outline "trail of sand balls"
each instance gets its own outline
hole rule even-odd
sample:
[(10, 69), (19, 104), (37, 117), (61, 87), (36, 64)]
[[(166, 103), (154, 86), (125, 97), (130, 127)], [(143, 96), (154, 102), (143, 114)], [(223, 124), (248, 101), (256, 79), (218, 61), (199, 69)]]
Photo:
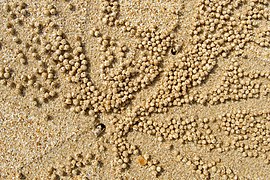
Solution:
[[(93, 126), (96, 135), (100, 137), (105, 129), (101, 123), (100, 114), (105, 113), (121, 114), (131, 104), (137, 93), (149, 87), (160, 77), (161, 85), (157, 87), (157, 91), (149, 94), (149, 98), (134, 107), (128, 115), (120, 119), (116, 117), (111, 120), (111, 125), (105, 126), (115, 126), (115, 131), (111, 133), (110, 143), (113, 147), (115, 159), (114, 165), (120, 179), (122, 170), (126, 170), (131, 162), (131, 156), (138, 155), (138, 163), (151, 169), (154, 176), (160, 176), (164, 169), (157, 159), (153, 159), (127, 140), (128, 133), (133, 130), (157, 137), (158, 141), (177, 140), (183, 144), (193, 143), (202, 146), (206, 146), (210, 151), (215, 150), (221, 153), (232, 150), (237, 150), (245, 157), (251, 157), (264, 156), (265, 162), (269, 164), (269, 158), (266, 154), (270, 149), (269, 143), (270, 129), (269, 122), (270, 112), (254, 112), (242, 111), (226, 113), (213, 119), (193, 117), (172, 118), (169, 122), (159, 123), (149, 120), (151, 114), (165, 113), (170, 111), (170, 107), (180, 107), (185, 104), (206, 104), (215, 105), (226, 102), (259, 97), (268, 95), (270, 91), (269, 84), (261, 84), (260, 79), (270, 79), (270, 72), (249, 72), (243, 69), (236, 58), (243, 58), (245, 46), (249, 43), (254, 43), (260, 47), (269, 48), (269, 30), (262, 30), (257, 34), (253, 33), (258, 29), (258, 20), (269, 21), (268, 1), (214, 1), (202, 0), (197, 4), (198, 11), (195, 17), (195, 21), (190, 32), (190, 42), (186, 42), (186, 47), (180, 47), (175, 43), (174, 39), (181, 27), (177, 22), (168, 32), (163, 32), (155, 26), (145, 29), (133, 24), (121, 17), (121, 8), (119, 2), (115, 1), (104, 1), (101, 7), (103, 15), (101, 22), (111, 27), (123, 28), (126, 34), (140, 41), (133, 47), (128, 47), (124, 44), (119, 44), (115, 38), (104, 34), (96, 27), (90, 30), (91, 37), (99, 43), (99, 50), (102, 54), (99, 58), (102, 63), (100, 67), (100, 73), (105, 89), (101, 91), (92, 81), (89, 73), (90, 63), (81, 37), (76, 37), (76, 42), (69, 42), (64, 32), (54, 21), (52, 17), (60, 13), (54, 5), (48, 5), (43, 13), (49, 18), (44, 25), (38, 21), (30, 23), (30, 27), (34, 29), (31, 43), (23, 42), (15, 28), (15, 24), (22, 24), (25, 18), (30, 16), (25, 3), (21, 3), (12, 5), (6, 4), (6, 10), (11, 21), (6, 24), (7, 30), (19, 48), (15, 53), (17, 61), (26, 66), (31, 61), (35, 61), (37, 65), (30, 74), (18, 76), (10, 67), (1, 67), (0, 72), (1, 83), (15, 89), (21, 96), (27, 96), (27, 88), (35, 88), (41, 92), (42, 96), (30, 98), (34, 105), (42, 107), (42, 104), (59, 97), (63, 99), (63, 107), (77, 113), (97, 117), (97, 122)], [(202, 161), (200, 157), (184, 157), (176, 152), (174, 154), (178, 160), (192, 167), (193, 170), (203, 178), (210, 179), (216, 174), (232, 179), (240, 178), (228, 167), (220, 167), (218, 161), (207, 163)], [(49, 175), (54, 179), (65, 176), (74, 177), (83, 175), (83, 167), (90, 166), (93, 156), (78, 154), (78, 157), (69, 157), (70, 165), (59, 173), (56, 166), (50, 168)], [(226, 69), (221, 84), (214, 91), (203, 94), (197, 91), (193, 92), (192, 88), (200, 85), (206, 81), (208, 76), (218, 63), (218, 59), (229, 61), (231, 65)], [(77, 87), (62, 97), (57, 88), (62, 85), (59, 77), (63, 75), (67, 81)], [(216, 136), (213, 129), (209, 126), (209, 122), (218, 124), (219, 131), (233, 140), (229, 144)], [(178, 61), (172, 62), (166, 69), (161, 66), (170, 54), (177, 55)], [(247, 7), (247, 11), (240, 14), (236, 12), (244, 6)], [(135, 48), (132, 58), (127, 56), (131, 48)], [(15, 79), (21, 79), (20, 84), (15, 84)], [(68, 8), (73, 9), (71, 3)]]

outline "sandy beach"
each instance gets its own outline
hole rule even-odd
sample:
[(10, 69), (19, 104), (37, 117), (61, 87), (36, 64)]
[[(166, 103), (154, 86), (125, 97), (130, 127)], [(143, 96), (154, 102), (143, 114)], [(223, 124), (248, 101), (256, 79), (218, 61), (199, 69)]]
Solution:
[(0, 6), (0, 179), (58, 180), (62, 179), (103, 180), (148, 180), (152, 179), (169, 180), (239, 180), (270, 180), (270, 9), (268, 0), (107, 0), (71, 0), (11, 1), (2, 0)]

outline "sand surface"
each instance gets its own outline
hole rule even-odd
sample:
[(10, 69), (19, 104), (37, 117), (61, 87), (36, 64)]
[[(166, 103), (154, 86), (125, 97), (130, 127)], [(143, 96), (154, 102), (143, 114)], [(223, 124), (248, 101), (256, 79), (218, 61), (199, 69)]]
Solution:
[(126, 180), (159, 179), (166, 180), (221, 179), (236, 179), (265, 180), (270, 179), (270, 13), (270, 0), (92, 0), (68, 0), (14, 1), (0, 0), (0, 179), (53, 179)]

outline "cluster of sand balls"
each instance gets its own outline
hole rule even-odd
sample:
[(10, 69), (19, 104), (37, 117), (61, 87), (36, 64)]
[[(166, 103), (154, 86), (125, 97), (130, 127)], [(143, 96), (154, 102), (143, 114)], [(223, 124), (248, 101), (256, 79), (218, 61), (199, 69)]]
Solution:
[(21, 51), (17, 53), (16, 57), (22, 65), (26, 65), (27, 64), (27, 60), (26, 57), (22, 51)]
[(0, 67), (0, 80), (1, 84), (7, 86), (11, 88), (15, 88), (16, 85), (13, 80), (12, 73), (12, 69), (8, 67)]
[(262, 84), (258, 82), (255, 81), (262, 78), (269, 79), (270, 77), (268, 72), (258, 71), (247, 72), (242, 69), (237, 61), (233, 60), (233, 64), (229, 66), (225, 73), (223, 74), (225, 75), (220, 78), (222, 79), (222, 83), (216, 87), (216, 89), (210, 92), (206, 95), (198, 95), (194, 97), (194, 101), (196, 101), (199, 103), (203, 104), (208, 103), (212, 105), (214, 104), (223, 103), (227, 101), (239, 101), (240, 99), (255, 98), (259, 98), (261, 94), (267, 95), (266, 91), (263, 92), (261, 88)]
[[(81, 92), (74, 92), (72, 96), (68, 95), (68, 99), (64, 100), (67, 106), (73, 105), (77, 106), (71, 109), (76, 112), (81, 112), (84, 114), (90, 114), (102, 112), (115, 112), (124, 110), (124, 106), (130, 102), (130, 100), (134, 98), (134, 93), (150, 85), (161, 72), (159, 66), (163, 59), (162, 56), (164, 56), (172, 45), (173, 35), (168, 33), (166, 34), (162, 34), (158, 33), (156, 28), (152, 28), (151, 30), (138, 30), (128, 22), (124, 20), (115, 21), (129, 32), (133, 32), (134, 37), (145, 38), (142, 42), (142, 46), (137, 47), (145, 49), (141, 56), (141, 60), (138, 61), (133, 58), (126, 58), (126, 53), (128, 52), (128, 48), (122, 45), (118, 45), (115, 40), (107, 35), (103, 35), (98, 29), (95, 28), (89, 32), (93, 37), (97, 38), (100, 45), (100, 51), (104, 53), (100, 58), (104, 63), (101, 64), (101, 77), (106, 83), (107, 94), (98, 92), (91, 83), (90, 78), (87, 84), (83, 82), (87, 85), (81, 85)], [(104, 12), (108, 13), (117, 9), (117, 1), (111, 2), (106, 2), (103, 8)], [(93, 100), (90, 101), (89, 93), (89, 89), (96, 92), (91, 93)], [(115, 62), (120, 64), (119, 68), (114, 67)], [(74, 103), (72, 103), (74, 98), (77, 98)], [(118, 47), (119, 51), (115, 51), (116, 47)], [(86, 87), (85, 92), (82, 86)], [(84, 106), (82, 107), (78, 106), (79, 104)], [(80, 97), (88, 97), (86, 99)], [(78, 79), (75, 83), (78, 83)], [(88, 87), (90, 83), (91, 87)]]
[(165, 140), (179, 140), (180, 143), (185, 144), (191, 142), (197, 144), (207, 146), (211, 149), (215, 148), (218, 143), (216, 137), (213, 135), (209, 125), (210, 121), (208, 118), (201, 119), (201, 118), (194, 117), (186, 118), (188, 117), (183, 117), (179, 119), (171, 118), (168, 122), (160, 123), (154, 122), (150, 120), (144, 121), (145, 118), (141, 117), (136, 123), (133, 127), (134, 130), (151, 135), (156, 136), (158, 141), (162, 142)]
[(0, 72), (0, 77), (3, 83), (6, 82), (4, 81), (8, 79), (11, 78), (11, 69), (8, 67), (4, 67), (6, 68), (1, 67)]
[(28, 10), (27, 9), (27, 4), (23, 2), (10, 2), (12, 3), (5, 4), (4, 9), (8, 14), (8, 18), (9, 18), (11, 22), (21, 25), (23, 24), (24, 18), (28, 16), (29, 14)]
[(152, 176), (155, 177), (159, 177), (164, 170), (164, 168), (162, 168), (158, 160), (157, 159), (153, 159), (149, 154), (145, 154), (143, 155), (139, 155), (137, 158), (137, 163), (141, 166), (146, 166), (148, 167), (150, 171)]
[(110, 1), (112, 0), (107, 0), (103, 2), (101, 9), (103, 14), (102, 21), (104, 23), (109, 26), (113, 26), (116, 25), (116, 21), (118, 18), (118, 16), (120, 11), (119, 6), (119, 2), (116, 0)]
[[(193, 47), (180, 55), (181, 61), (171, 65), (170, 70), (164, 73), (165, 77), (162, 79), (163, 83), (160, 87), (158, 93), (149, 98), (146, 103), (136, 108), (133, 112), (139, 115), (146, 116), (154, 112), (164, 112), (166, 107), (176, 106), (180, 106), (185, 103), (192, 103), (197, 102), (204, 103), (209, 101), (212, 105), (218, 102), (226, 102), (226, 100), (238, 100), (250, 97), (258, 97), (260, 87), (258, 84), (250, 89), (249, 85), (242, 86), (242, 88), (232, 91), (237, 94), (230, 97), (227, 95), (213, 97), (209, 99), (206, 97), (200, 97), (199, 99), (194, 95), (188, 93), (189, 89), (202, 83), (216, 65), (219, 57), (224, 59), (228, 58), (232, 55), (240, 56), (243, 55), (243, 49), (247, 43), (254, 42), (254, 29), (256, 29), (255, 20), (262, 19), (268, 20), (268, 17), (264, 2), (253, 2), (252, 5), (243, 1), (236, 3), (232, 6), (222, 1), (218, 2), (201, 1), (199, 5), (200, 9), (197, 16), (191, 31), (191, 42), (193, 43)], [(228, 78), (224, 77), (224, 85), (229, 83), (231, 84), (235, 81), (231, 78), (236, 78), (235, 83), (231, 86), (236, 86), (240, 84), (239, 79), (247, 76), (252, 79), (256, 79), (260, 77), (269, 78), (268, 72), (248, 73), (243, 71), (243, 70), (237, 62), (234, 62), (232, 69), (227, 74)], [(260, 7), (261, 10), (255, 13), (251, 9), (247, 14), (243, 14), (239, 17), (232, 14), (235, 11), (244, 4), (256, 6)], [(241, 72), (235, 72), (239, 70)]]
[(178, 156), (177, 154), (177, 161), (181, 162), (192, 169), (190, 170), (194, 172), (199, 176), (200, 179), (210, 179), (218, 177), (218, 178), (223, 179), (231, 179), (235, 180), (245, 178), (245, 177), (240, 176), (236, 175), (236, 174), (231, 168), (223, 166), (220, 165), (220, 159), (215, 160), (210, 162), (205, 162), (201, 157), (196, 155), (193, 157), (189, 158), (179, 154)]
[(48, 6), (44, 9), (44, 13), (46, 16), (50, 16), (58, 14), (57, 13), (56, 7), (54, 5), (51, 4), (47, 5)]
[[(125, 46), (121, 47), (119, 52), (113, 52), (109, 51), (107, 46), (114, 46), (111, 42), (109, 37), (105, 36), (99, 38), (99, 43), (102, 45), (100, 49), (105, 52), (101, 57), (101, 60), (105, 62), (101, 66), (102, 76), (104, 80), (108, 81), (107, 85), (108, 89), (112, 89), (112, 96), (110, 91), (108, 93), (112, 99), (107, 101), (112, 102), (112, 106), (116, 100), (116, 105), (112, 108), (114, 112), (119, 106), (125, 106), (134, 96), (132, 95), (141, 89), (145, 88), (151, 84), (160, 73), (162, 71), (160, 67), (164, 57), (172, 46), (174, 36), (171, 32), (175, 30), (167, 31), (164, 33), (159, 33), (157, 27), (152, 27), (149, 29), (142, 29), (137, 27), (133, 25), (129, 22), (123, 19), (119, 20), (118, 19), (114, 21), (116, 25), (122, 27), (126, 32), (130, 32), (131, 37), (137, 38), (141, 41), (137, 46), (141, 57), (139, 61), (133, 58), (125, 58), (126, 51), (129, 51)], [(107, 13), (111, 12), (112, 7), (117, 7), (117, 1), (110, 2), (110, 3), (106, 1), (102, 7), (103, 11)], [(111, 68), (117, 61), (119, 64), (119, 68)], [(90, 33), (96, 37), (99, 33), (94, 30)], [(105, 17), (107, 23), (108, 18)]]
[(131, 121), (128, 123), (119, 119), (115, 117), (112, 121), (111, 120), (113, 126), (115, 126), (115, 131), (111, 132), (110, 132), (112, 137), (111, 140), (112, 145), (113, 143), (113, 147), (112, 151), (113, 151), (115, 156), (115, 160), (116, 164), (118, 164), (121, 169), (126, 169), (128, 166), (129, 161), (130, 163), (130, 156), (133, 154), (137, 155), (140, 153), (137, 147), (133, 145), (130, 144), (127, 140), (125, 136), (129, 132), (130, 128), (132, 122)]
[[(162, 51), (158, 52), (154, 52), (148, 50), (140, 54), (141, 58), (138, 62), (133, 58), (126, 58), (126, 55), (129, 49), (124, 45), (117, 45), (113, 39), (106, 35), (102, 35), (97, 29), (93, 29), (90, 34), (94, 37), (98, 38), (98, 42), (101, 44), (100, 50), (105, 53), (99, 57), (103, 63), (101, 65), (101, 76), (106, 83), (107, 89), (109, 89), (107, 97), (105, 99), (108, 105), (112, 106), (105, 109), (111, 109), (115, 110), (120, 107), (121, 108), (129, 100), (133, 98), (133, 94), (143, 88), (149, 86), (160, 73), (160, 69), (159, 66), (163, 59), (161, 55), (166, 53), (171, 45), (171, 36), (160, 37), (163, 39), (158, 38), (162, 43)], [(150, 31), (146, 31), (141, 33), (148, 35)], [(120, 64), (116, 69), (114, 66), (115, 64)], [(152, 30), (153, 34), (155, 34)], [(118, 48), (118, 50), (114, 49)]]
[(15, 71), (8, 67), (2, 68), (4, 67), (0, 67), (0, 80), (1, 84), (6, 86), (10, 88), (15, 90), (18, 95), (22, 95), (24, 94), (25, 86), (19, 83), (16, 84), (14, 80), (14, 76), (12, 76), (12, 73)]
[(142, 40), (140, 44), (138, 44), (138, 48), (141, 49), (145, 49), (152, 54), (156, 52), (157, 54), (166, 55), (168, 51), (168, 50), (172, 45), (172, 41), (174, 37), (174, 35), (172, 34), (162, 34), (158, 32), (157, 31), (156, 27), (152, 27), (154, 28), (140, 32), (140, 37), (141, 35)]
[(90, 103), (90, 97), (95, 95), (95, 97), (99, 95), (89, 76), (88, 69), (88, 61), (85, 54), (83, 50), (82, 43), (79, 36), (75, 43), (75, 47), (71, 48), (62, 31), (60, 30), (56, 30), (52, 33), (51, 40), (48, 42), (44, 43), (43, 48), (44, 46), (45, 53), (50, 54), (52, 58), (52, 63), (56, 65), (57, 69), (62, 73), (66, 75), (67, 82), (73, 83), (78, 85), (78, 92), (68, 93), (65, 97), (65, 107), (71, 107), (71, 111), (84, 114), (92, 114), (92, 109), (89, 109)]
[[(224, 83), (213, 92), (209, 93), (209, 97), (205, 97), (197, 98), (197, 95), (189, 94), (188, 89), (192, 87), (201, 84), (205, 78), (211, 71), (216, 64), (218, 55), (224, 58), (234, 53), (238, 56), (242, 54), (245, 44), (249, 42), (253, 42), (252, 31), (256, 27), (255, 23), (251, 23), (243, 19), (251, 19), (253, 18), (243, 16), (239, 19), (228, 16), (233, 12), (227, 11), (226, 3), (218, 2), (214, 3), (207, 1), (202, 1), (201, 7), (209, 7), (209, 11), (204, 13), (202, 9), (200, 13), (207, 16), (202, 16), (208, 19), (201, 19), (201, 16), (197, 16), (198, 21), (195, 23), (195, 27), (191, 34), (194, 45), (194, 49), (186, 53), (191, 56), (182, 56), (182, 62), (172, 64), (170, 71), (164, 73), (165, 77), (162, 85), (158, 93), (154, 95), (134, 110), (136, 116), (143, 116), (140, 118), (143, 122), (133, 126), (135, 129), (148, 134), (155, 134), (156, 129), (147, 118), (141, 118), (149, 116), (153, 112), (161, 113), (169, 110), (165, 107), (175, 106), (179, 106), (185, 103), (191, 103), (198, 102), (203, 104), (206, 102), (211, 104), (222, 103), (228, 100), (233, 100), (237, 101), (241, 99), (252, 98), (258, 98), (260, 94), (260, 84), (255, 81), (256, 79), (263, 78), (269, 79), (269, 72), (246, 72), (240, 67), (239, 63), (234, 60), (225, 75), (222, 79)], [(248, 13), (253, 16), (254, 20), (268, 17), (263, 8), (256, 16), (253, 11)], [(232, 11), (233, 8), (238, 8), (241, 4), (236, 2), (235, 7), (227, 7)], [(170, 130), (164, 128), (161, 132), (169, 134)], [(240, 27), (236, 28), (238, 19), (240, 22)], [(219, 152), (223, 151), (219, 143)], [(216, 15), (210, 14), (211, 11), (216, 12)], [(226, 7), (222, 12), (222, 5)], [(170, 134), (171, 137), (178, 135)], [(228, 22), (227, 26), (223, 23)], [(160, 141), (164, 138), (159, 137)], [(214, 144), (217, 144), (214, 139)], [(262, 43), (260, 46), (264, 46)]]
[(269, 37), (270, 33), (270, 30), (265, 30), (267, 31), (264, 31), (260, 33), (259, 32), (259, 36), (258, 34), (259, 38), (256, 42), (255, 40), (256, 44), (257, 44), (262, 47), (268, 47), (269, 49), (270, 45), (270, 41), (269, 38), (266, 37)]
[(158, 176), (162, 172), (162, 168), (158, 160), (153, 158), (148, 154), (144, 154), (144, 153), (140, 151), (138, 147), (133, 145), (128, 142), (126, 136), (130, 131), (130, 129), (132, 125), (132, 121), (128, 117), (128, 119), (124, 121), (115, 117), (114, 117), (111, 122), (114, 127), (115, 127), (115, 131), (109, 133), (112, 137), (110, 141), (112, 142), (110, 142), (113, 146), (112, 150), (114, 154), (115, 158), (115, 165), (120, 168), (116, 169), (117, 172), (125, 170), (129, 167), (129, 163), (131, 162), (131, 156), (135, 156), (137, 160), (135, 161), (141, 166), (145, 166), (149, 168), (151, 172), (154, 177)]
[(26, 19), (29, 15), (29, 13), (27, 9), (27, 4), (23, 2), (17, 3), (19, 2), (11, 2), (13, 3), (5, 4), (5, 10), (7, 14), (8, 12), (8, 20), (6, 24), (6, 26), (8, 33), (12, 35), (12, 40), (17, 44), (21, 44), (22, 42), (18, 32), (17, 33), (15, 25), (16, 27), (18, 24), (20, 29), (20, 26), (23, 26)]
[(91, 179), (90, 175), (87, 173), (90, 167), (91, 168), (101, 166), (101, 161), (99, 157), (92, 153), (88, 153), (84, 156), (83, 153), (77, 153), (73, 156), (68, 156), (66, 162), (66, 163), (55, 165), (57, 166), (52, 166), (48, 168), (47, 172), (48, 176), (48, 178), (54, 180), (68, 178), (80, 178), (84, 180), (88, 180)]
[[(50, 90), (45, 86), (50, 86), (54, 88), (57, 87), (57, 83), (53, 82), (55, 78), (54, 70), (50, 65), (49, 67), (41, 60), (39, 51), (36, 47), (36, 43), (38, 46), (40, 43), (40, 38), (38, 34), (40, 33), (42, 26), (37, 20), (36, 22), (32, 21), (29, 26), (34, 29), (34, 33), (30, 43), (24, 41), (19, 38), (19, 31), (16, 30), (16, 24), (23, 25), (24, 20), (29, 14), (27, 10), (27, 4), (23, 2), (19, 3), (14, 3), (6, 4), (6, 11), (11, 14), (15, 14), (13, 19), (7, 22), (6, 26), (9, 33), (14, 36), (13, 40), (17, 43), (19, 43), (19, 47), (15, 51), (15, 59), (23, 65), (28, 65), (28, 61), (33, 60), (38, 60), (38, 68), (33, 68), (33, 73), (29, 73), (26, 75), (17, 76), (13, 78), (13, 81), (19, 80), (19, 83), (12, 82), (16, 88), (19, 95), (25, 95), (26, 88), (32, 87), (40, 91), (44, 94), (40, 98), (32, 97), (30, 98), (34, 105), (38, 105), (44, 102), (48, 102), (49, 99), (53, 99), (58, 94), (54, 90)], [(21, 49), (25, 48), (29, 51), (27, 52)], [(31, 56), (28, 55), (28, 52), (31, 53)], [(38, 77), (42, 78), (41, 82)]]
[[(12, 69), (8, 67), (0, 67), (0, 81), (1, 85), (8, 86), (9, 88), (13, 88), (13, 90), (16, 86), (16, 85), (13, 80), (12, 73)], [(20, 90), (17, 91), (21, 92), (19, 91), (22, 90), (22, 88), (20, 87), (16, 88)]]
[(269, 112), (262, 111), (260, 112), (251, 112), (243, 110), (242, 111), (238, 111), (233, 113), (226, 113), (220, 116), (217, 120), (221, 122), (220, 125), (220, 130), (227, 136), (231, 137), (232, 141), (228, 143), (224, 144), (224, 146), (221, 151), (236, 150), (242, 153), (243, 157), (255, 157), (261, 156), (265, 158), (266, 164), (269, 164), (269, 158), (266, 154), (270, 151), (269, 138), (270, 134), (269, 123), (268, 123), (270, 116)]

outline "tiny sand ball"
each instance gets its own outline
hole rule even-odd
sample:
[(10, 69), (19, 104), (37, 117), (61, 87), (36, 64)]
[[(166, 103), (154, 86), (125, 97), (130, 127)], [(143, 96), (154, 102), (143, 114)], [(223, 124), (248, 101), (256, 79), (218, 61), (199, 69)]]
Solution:
[(147, 164), (147, 160), (142, 156), (140, 156), (142, 155), (138, 156), (137, 160), (138, 164), (142, 165), (140, 166), (145, 166)]

